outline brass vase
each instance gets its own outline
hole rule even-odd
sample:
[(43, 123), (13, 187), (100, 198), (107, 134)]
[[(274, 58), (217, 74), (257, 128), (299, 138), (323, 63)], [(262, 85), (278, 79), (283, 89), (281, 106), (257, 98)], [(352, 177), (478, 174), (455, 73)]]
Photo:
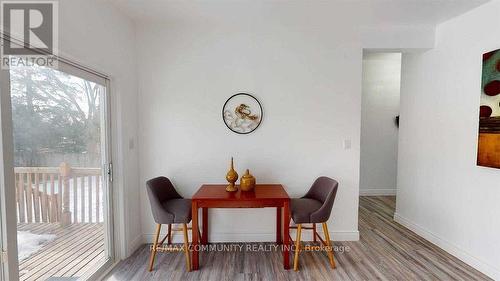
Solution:
[(235, 182), (236, 182), (238, 178), (238, 174), (237, 173), (234, 169), (233, 159), (231, 156), (231, 163), (230, 170), (228, 171), (226, 175), (226, 179), (229, 183), (230, 184), (226, 187), (226, 191), (230, 192), (234, 192), (238, 190), (236, 186), (235, 187)]
[(255, 187), (256, 181), (254, 176), (250, 174), (249, 170), (247, 169), (245, 174), (241, 177), (240, 182), (240, 189), (243, 191), (252, 191)]

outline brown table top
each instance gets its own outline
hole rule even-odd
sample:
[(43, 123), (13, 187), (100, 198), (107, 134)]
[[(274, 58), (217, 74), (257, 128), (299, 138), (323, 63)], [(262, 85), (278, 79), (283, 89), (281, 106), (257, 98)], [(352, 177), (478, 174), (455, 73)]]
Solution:
[(257, 184), (253, 191), (242, 191), (239, 189), (239, 185), (235, 185), (238, 187), (238, 191), (234, 192), (227, 192), (225, 189), (228, 184), (203, 184), (198, 190), (192, 197), (192, 200), (229, 200), (252, 201), (257, 200), (280, 199), (289, 199), (288, 195), (281, 184)]

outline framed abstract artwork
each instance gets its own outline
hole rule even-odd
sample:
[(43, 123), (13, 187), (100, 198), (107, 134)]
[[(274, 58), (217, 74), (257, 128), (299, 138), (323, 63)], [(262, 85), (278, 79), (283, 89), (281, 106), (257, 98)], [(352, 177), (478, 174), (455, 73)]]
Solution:
[(225, 103), (222, 110), (222, 115), (225, 125), (232, 131), (239, 134), (247, 134), (253, 132), (260, 124), (262, 120), (263, 112), (260, 102), (252, 95), (245, 93), (239, 93), (230, 97)]
[(478, 146), (477, 163), (479, 166), (483, 166), (495, 168), (500, 168), (500, 49), (483, 54), (481, 93)]

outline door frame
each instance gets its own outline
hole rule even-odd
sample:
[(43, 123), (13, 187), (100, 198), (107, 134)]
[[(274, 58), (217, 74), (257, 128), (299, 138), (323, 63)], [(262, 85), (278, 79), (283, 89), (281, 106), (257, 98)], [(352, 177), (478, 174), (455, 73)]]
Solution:
[(14, 151), (12, 128), (12, 115), (10, 85), (10, 75), (8, 70), (1, 69), (0, 73), (0, 121), (1, 125), (0, 150), (0, 204), (2, 249), (2, 259), (4, 259), (2, 268), (4, 280), (18, 280), (19, 275), (18, 270), (17, 241), (17, 224), (16, 201), (15, 189), (11, 188), (6, 188), (6, 186), (15, 186), (14, 163), (13, 157)]

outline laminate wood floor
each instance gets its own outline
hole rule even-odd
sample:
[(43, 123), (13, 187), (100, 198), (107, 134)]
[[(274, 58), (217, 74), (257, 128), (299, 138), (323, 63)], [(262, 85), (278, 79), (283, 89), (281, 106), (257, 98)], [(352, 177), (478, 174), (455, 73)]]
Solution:
[[(330, 269), (328, 259), (324, 252), (301, 252), (299, 272), (283, 269), (281, 251), (233, 251), (200, 253), (200, 270), (186, 273), (184, 253), (158, 253), (153, 272), (148, 272), (149, 245), (145, 245), (139, 249), (129, 258), (119, 263), (105, 279), (110, 281), (135, 280), (212, 280), (216, 281), (231, 280), (392, 280), (492, 280), (414, 233), (393, 221), (395, 205), (395, 197), (360, 197), (359, 220), (360, 241), (350, 242), (334, 242), (335, 246), (346, 249), (335, 253), (337, 269)], [(250, 243), (254, 245), (271, 247), (274, 243)], [(232, 245), (243, 245), (246, 250), (246, 242)]]

